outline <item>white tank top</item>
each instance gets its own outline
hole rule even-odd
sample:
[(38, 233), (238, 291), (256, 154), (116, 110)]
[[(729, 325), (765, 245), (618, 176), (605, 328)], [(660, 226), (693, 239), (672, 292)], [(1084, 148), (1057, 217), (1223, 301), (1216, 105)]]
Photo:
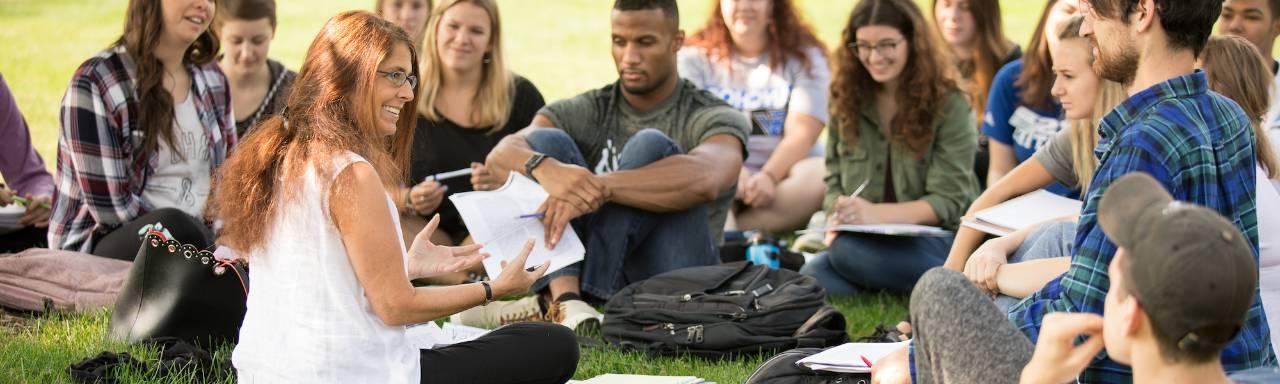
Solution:
[[(340, 234), (331, 219), (328, 206), (328, 192), (334, 177), (351, 164), (367, 160), (348, 152), (330, 162), (333, 170), (329, 179), (319, 181), (314, 165), (306, 173), (301, 183), (291, 184), (289, 188), (299, 188), (298, 195), (279, 207), (274, 225), (268, 228), (264, 248), (248, 254), (250, 283), (246, 315), (232, 359), (240, 383), (417, 383), (420, 379), (420, 352), (408, 344), (403, 326), (388, 326), (375, 315), (351, 265)], [(386, 208), (391, 210), (397, 240), (401, 238), (394, 202), (388, 198)]]

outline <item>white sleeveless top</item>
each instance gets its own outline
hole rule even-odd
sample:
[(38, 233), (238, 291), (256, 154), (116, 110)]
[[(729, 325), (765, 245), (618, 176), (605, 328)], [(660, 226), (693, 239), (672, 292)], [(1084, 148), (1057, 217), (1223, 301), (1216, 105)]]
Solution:
[[(333, 160), (331, 178), (319, 181), (314, 166), (307, 171), (301, 183), (289, 185), (298, 189), (298, 195), (278, 208), (275, 224), (267, 230), (264, 248), (248, 254), (250, 283), (246, 314), (232, 358), (240, 383), (417, 383), (420, 379), (420, 352), (408, 344), (403, 326), (388, 326), (375, 315), (351, 265), (340, 234), (331, 219), (328, 207), (328, 192), (337, 174), (353, 163), (366, 161), (358, 155), (349, 152)], [(398, 239), (402, 238), (394, 203), (388, 197), (387, 204)]]

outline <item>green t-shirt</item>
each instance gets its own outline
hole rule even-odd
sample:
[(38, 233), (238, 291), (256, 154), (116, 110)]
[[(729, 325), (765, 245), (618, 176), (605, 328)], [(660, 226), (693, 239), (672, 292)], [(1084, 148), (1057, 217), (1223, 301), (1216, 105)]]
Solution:
[[(648, 111), (638, 111), (631, 107), (621, 95), (616, 83), (547, 105), (538, 112), (571, 137), (587, 161), (588, 167), (599, 175), (617, 170), (617, 158), (626, 142), (637, 132), (646, 128), (654, 128), (666, 134), (686, 153), (712, 136), (724, 134), (731, 135), (744, 144), (751, 125), (741, 113), (711, 94), (701, 90), (687, 80), (681, 79), (672, 96)], [(712, 235), (717, 244), (721, 242), (724, 223), (736, 188), (730, 187), (710, 207), (709, 223)], [(742, 147), (745, 158), (745, 143)]]

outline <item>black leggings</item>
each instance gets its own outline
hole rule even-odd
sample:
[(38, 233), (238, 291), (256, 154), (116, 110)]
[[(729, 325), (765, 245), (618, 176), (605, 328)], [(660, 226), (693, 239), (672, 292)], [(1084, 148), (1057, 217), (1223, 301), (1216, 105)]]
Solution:
[(163, 208), (145, 214), (112, 231), (97, 241), (91, 253), (98, 256), (128, 261), (133, 261), (142, 243), (142, 239), (138, 233), (140, 229), (149, 224), (160, 223), (172, 235), (173, 239), (185, 244), (190, 244), (202, 250), (211, 250), (214, 238), (211, 232), (202, 221), (174, 208)]
[(0, 235), (0, 253), (18, 253), (31, 248), (47, 248), (47, 228), (40, 228), (32, 226), (28, 226), (19, 230), (5, 234)]
[(576, 370), (579, 354), (576, 337), (572, 331), (562, 325), (551, 323), (528, 322), (508, 325), (497, 329), (475, 340), (443, 347), (421, 351), (421, 383), (459, 383), (518, 384), (563, 383), (571, 379)]

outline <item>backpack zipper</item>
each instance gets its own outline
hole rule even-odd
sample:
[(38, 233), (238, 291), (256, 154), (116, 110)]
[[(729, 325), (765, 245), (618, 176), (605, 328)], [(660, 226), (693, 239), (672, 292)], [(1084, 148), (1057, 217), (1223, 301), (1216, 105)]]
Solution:
[(686, 342), (688, 344), (702, 343), (704, 339), (703, 338), (704, 329), (705, 329), (703, 325), (692, 325), (685, 329), (687, 333)]

